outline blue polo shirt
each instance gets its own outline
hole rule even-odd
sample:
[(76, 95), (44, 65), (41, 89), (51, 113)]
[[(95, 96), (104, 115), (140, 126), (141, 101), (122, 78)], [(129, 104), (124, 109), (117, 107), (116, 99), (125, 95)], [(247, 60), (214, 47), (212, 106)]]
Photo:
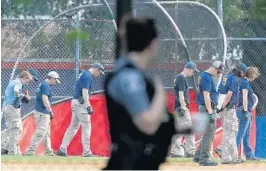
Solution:
[(19, 98), (15, 96), (15, 92), (14, 89), (17, 84), (19, 87), (19, 93), (21, 93), (22, 89), (22, 84), (19, 78), (16, 79), (11, 81), (8, 85), (5, 91), (5, 99), (3, 103), (3, 107), (7, 106), (8, 105), (19, 105), (20, 103), (20, 102)]
[(42, 113), (49, 114), (49, 112), (46, 107), (45, 107), (42, 99), (42, 95), (47, 95), (49, 100), (50, 104), (52, 103), (52, 91), (51, 87), (48, 83), (47, 81), (43, 81), (39, 86), (37, 89), (36, 95), (35, 110)]
[(92, 82), (93, 82), (93, 78), (92, 74), (88, 71), (82, 71), (80, 74), (78, 79), (75, 84), (74, 98), (77, 99), (81, 97), (82, 95), (82, 90), (83, 88), (88, 90), (89, 91), (91, 90)]
[(246, 79), (248, 78), (243, 78), (240, 80), (239, 87), (239, 100), (238, 107), (242, 107), (243, 105), (243, 89), (246, 89), (248, 92), (248, 111), (251, 112), (252, 110), (253, 104), (254, 106), (253, 90), (248, 80)]
[(227, 94), (226, 86), (227, 76), (223, 76), (218, 88), (218, 93), (221, 94)]
[(186, 79), (184, 75), (182, 74), (178, 74), (175, 80), (174, 81), (175, 98), (175, 108), (176, 110), (180, 109), (181, 106), (180, 101), (179, 95), (179, 91), (183, 91), (184, 92), (184, 96), (186, 104), (190, 103), (189, 102), (189, 87)]
[(238, 83), (237, 76), (234, 74), (232, 73), (228, 75), (224, 89), (225, 91), (224, 95), (225, 94), (226, 94), (230, 91), (234, 92), (233, 93), (231, 98), (229, 102), (231, 104), (237, 105), (238, 88)]
[(203, 97), (203, 92), (206, 91), (210, 93), (210, 97), (212, 102), (217, 105), (218, 103), (218, 92), (217, 94), (215, 83), (213, 79), (211, 74), (207, 72), (203, 72), (200, 76), (199, 86), (199, 90), (198, 103), (200, 105), (205, 105), (204, 96)]

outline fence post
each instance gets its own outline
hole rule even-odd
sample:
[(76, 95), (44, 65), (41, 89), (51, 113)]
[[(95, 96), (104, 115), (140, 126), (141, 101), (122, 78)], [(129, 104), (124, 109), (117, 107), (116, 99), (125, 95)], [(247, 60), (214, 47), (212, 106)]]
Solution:
[[(119, 29), (121, 19), (122, 19), (125, 14), (130, 14), (131, 16), (132, 8), (132, 3), (131, 1), (133, 0), (117, 0), (116, 3), (117, 10), (116, 11), (116, 18), (117, 28)], [(118, 59), (121, 53), (122, 54), (124, 53), (122, 52), (121, 52), (121, 48), (123, 51), (123, 47), (121, 47), (121, 43), (119, 39), (118, 35), (116, 35), (116, 52), (115, 59)]]
[(80, 33), (80, 12), (78, 12), (76, 16), (76, 27), (78, 34), (75, 44), (75, 79), (77, 80), (79, 76), (80, 64), (80, 42), (79, 38), (81, 37), (79, 37)]
[(219, 17), (222, 23), (223, 23), (223, 0), (217, 0), (217, 14)]

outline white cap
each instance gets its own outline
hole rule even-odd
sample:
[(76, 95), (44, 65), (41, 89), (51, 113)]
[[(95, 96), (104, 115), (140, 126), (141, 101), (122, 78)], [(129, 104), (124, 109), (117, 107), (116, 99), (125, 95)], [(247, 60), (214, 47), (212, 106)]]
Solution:
[(60, 79), (59, 81), (60, 78), (58, 73), (54, 71), (52, 71), (47, 74), (47, 75), (52, 78), (56, 79), (58, 83), (61, 83)]
[(220, 61), (216, 61), (212, 63), (213, 68), (214, 67), (221, 72), (225, 71), (224, 70), (224, 66), (222, 62)]

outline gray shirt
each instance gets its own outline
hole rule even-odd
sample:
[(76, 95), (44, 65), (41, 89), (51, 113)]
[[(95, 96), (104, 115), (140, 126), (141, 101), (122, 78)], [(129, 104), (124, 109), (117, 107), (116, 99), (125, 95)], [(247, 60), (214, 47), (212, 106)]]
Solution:
[[(135, 69), (128, 68), (124, 68), (116, 75), (114, 76), (109, 85), (107, 89), (108, 89), (109, 95), (118, 103), (124, 106), (132, 116), (135, 116), (146, 111), (147, 110), (149, 106), (149, 102), (148, 95), (146, 89), (146, 85), (143, 74), (139, 71)], [(120, 58), (117, 62), (115, 67), (115, 71), (120, 69), (129, 63), (134, 65), (132, 61), (128, 58), (124, 57), (125, 58)]]

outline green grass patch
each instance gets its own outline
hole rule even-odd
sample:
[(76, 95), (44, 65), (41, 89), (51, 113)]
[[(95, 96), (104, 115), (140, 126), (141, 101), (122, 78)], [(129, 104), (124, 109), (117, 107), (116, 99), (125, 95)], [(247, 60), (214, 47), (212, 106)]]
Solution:
[(89, 158), (77, 156), (78, 157), (68, 157), (50, 156), (1, 156), (2, 159), (1, 159), (3, 163), (49, 163), (66, 164), (85, 163), (106, 162), (104, 161), (107, 161), (107, 158), (103, 157), (91, 157)]
[[(57, 164), (69, 164), (96, 163), (103, 163), (107, 161), (109, 159), (106, 157), (92, 157), (88, 158), (79, 156), (72, 157), (74, 156), (69, 157), (49, 156), (10, 156), (4, 155), (6, 156), (1, 156), (1, 159), (2, 163), (12, 163), (17, 164), (22, 163), (20, 164), (27, 163), (35, 163), (52, 164), (56, 163)], [(194, 163), (192, 159), (190, 158), (167, 158), (167, 162), (170, 163)], [(247, 161), (244, 163), (261, 163), (266, 164), (266, 160), (263, 160), (255, 162), (253, 161)], [(214, 160), (220, 163), (220, 159), (216, 159)]]

